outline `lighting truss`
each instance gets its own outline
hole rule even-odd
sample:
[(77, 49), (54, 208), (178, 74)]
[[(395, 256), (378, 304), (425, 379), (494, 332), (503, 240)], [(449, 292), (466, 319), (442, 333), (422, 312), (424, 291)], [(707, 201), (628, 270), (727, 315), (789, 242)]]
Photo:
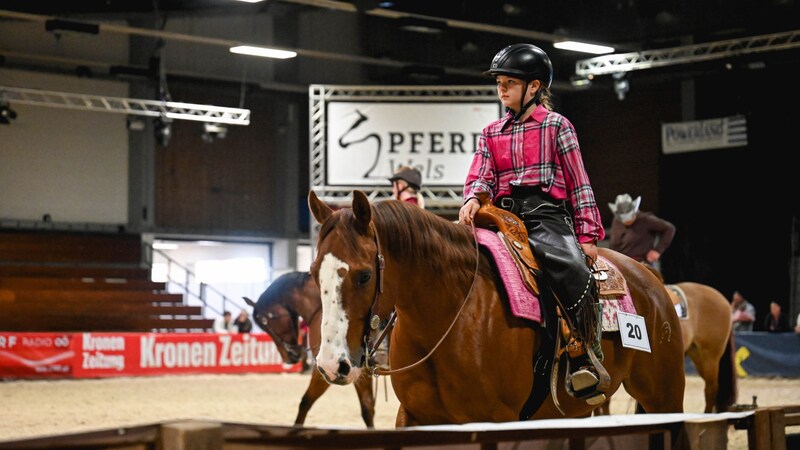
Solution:
[(698, 62), (729, 57), (739, 56), (745, 54), (788, 49), (800, 47), (800, 29), (795, 31), (735, 39), (663, 49), (621, 54), (606, 55), (577, 61), (575, 71), (576, 75), (584, 77), (639, 70), (672, 65)]
[(250, 110), (245, 109), (167, 101), (149, 100), (69, 93), (13, 87), (0, 86), (0, 97), (9, 102), (38, 106), (52, 107), (146, 116), (220, 124), (239, 125), (249, 125)]

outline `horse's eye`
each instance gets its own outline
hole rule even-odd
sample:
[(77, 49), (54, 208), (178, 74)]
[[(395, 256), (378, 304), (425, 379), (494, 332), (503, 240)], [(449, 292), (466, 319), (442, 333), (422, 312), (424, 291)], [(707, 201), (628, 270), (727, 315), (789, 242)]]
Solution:
[(271, 319), (274, 318), (274, 314), (270, 312), (268, 313), (267, 314), (267, 318)]
[(264, 326), (267, 326), (269, 321), (268, 320), (266, 317), (260, 316), (259, 315), (259, 319), (260, 323)]
[(362, 287), (366, 285), (371, 279), (372, 275), (371, 271), (367, 270), (364, 270), (359, 273), (357, 277), (357, 283), (358, 287)]

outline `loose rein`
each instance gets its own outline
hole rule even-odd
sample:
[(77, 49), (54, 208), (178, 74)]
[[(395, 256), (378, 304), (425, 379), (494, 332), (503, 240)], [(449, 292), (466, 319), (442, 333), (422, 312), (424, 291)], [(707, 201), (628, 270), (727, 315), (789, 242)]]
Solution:
[[(418, 361), (404, 367), (396, 369), (382, 369), (378, 367), (372, 367), (372, 373), (374, 376), (389, 375), (402, 372), (417, 367), (431, 357), (451, 331), (464, 308), (474, 289), (479, 269), (480, 257), (478, 239), (474, 223), (471, 223), (471, 230), (473, 235), (475, 246), (476, 261), (474, 275), (469, 289), (458, 311), (453, 320), (444, 334), (428, 354)], [(388, 323), (381, 334), (372, 346), (367, 345), (367, 368), (370, 369), (369, 364), (370, 356), (377, 348), (396, 319), (396, 313), (393, 311)], [(377, 260), (380, 267), (380, 273), (382, 273), (384, 260), (380, 247), (377, 231), (373, 227), (377, 249)], [(376, 287), (376, 293), (373, 305), (377, 304), (378, 298), (383, 289), (383, 279), (379, 274), (379, 291)], [(373, 315), (374, 322), (377, 315)]]

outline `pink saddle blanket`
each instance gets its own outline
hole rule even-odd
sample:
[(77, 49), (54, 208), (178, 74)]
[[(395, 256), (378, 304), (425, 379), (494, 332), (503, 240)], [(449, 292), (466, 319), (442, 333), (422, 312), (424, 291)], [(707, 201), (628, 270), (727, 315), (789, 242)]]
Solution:
[[(517, 267), (504, 244), (496, 233), (490, 230), (482, 228), (476, 228), (478, 243), (485, 248), (492, 254), (500, 276), (504, 283), (511, 310), (514, 316), (541, 323), (541, 314), (540, 303), (537, 297), (526, 287)], [(602, 296), (601, 300), (604, 306), (603, 311), (603, 331), (616, 330), (616, 312), (621, 311), (633, 314), (637, 313), (628, 290), (624, 295), (614, 297)], [(601, 257), (606, 264), (616, 269), (614, 265), (606, 259)]]

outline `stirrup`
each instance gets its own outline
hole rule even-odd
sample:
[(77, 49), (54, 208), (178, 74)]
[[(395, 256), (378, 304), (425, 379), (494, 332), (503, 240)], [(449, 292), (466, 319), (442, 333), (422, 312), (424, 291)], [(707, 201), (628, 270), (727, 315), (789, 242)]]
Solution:
[(593, 352), (590, 350), (585, 354), (588, 358), (587, 364), (581, 367), (573, 373), (570, 372), (571, 362), (569, 357), (567, 361), (566, 391), (574, 397), (585, 401), (592, 406), (596, 406), (602, 403), (606, 400), (605, 392), (610, 384), (610, 378), (604, 368), (599, 362)]
[(587, 389), (596, 387), (599, 383), (599, 377), (588, 367), (583, 367), (572, 374), (570, 379), (572, 390), (577, 393)]

